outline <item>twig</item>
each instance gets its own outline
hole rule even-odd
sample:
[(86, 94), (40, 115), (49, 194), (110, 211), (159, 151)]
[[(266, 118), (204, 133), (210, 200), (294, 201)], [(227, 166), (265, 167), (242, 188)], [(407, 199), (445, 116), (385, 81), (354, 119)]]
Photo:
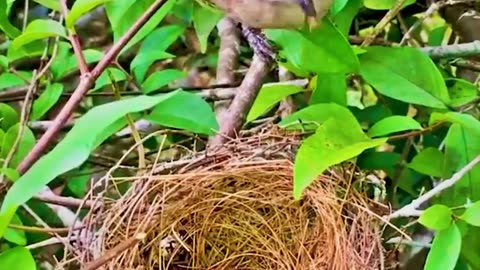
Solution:
[[(36, 199), (46, 203), (64, 206), (69, 207), (78, 207), (82, 206), (84, 208), (91, 209), (95, 209), (101, 206), (101, 204), (100, 203), (88, 200), (84, 202), (83, 200), (75, 198), (69, 197), (58, 196), (52, 192), (52, 194), (40, 193), (34, 196), (34, 199)], [(69, 224), (64, 224), (67, 225)]]
[(391, 214), (386, 218), (391, 219), (402, 217), (418, 216), (422, 213), (418, 209), (421, 205), (440, 193), (444, 190), (454, 185), (464, 176), (476, 166), (480, 161), (480, 155), (478, 155), (459, 171), (450, 178), (441, 182), (435, 187), (424, 194), (418, 198), (414, 200), (409, 204), (405, 206)]
[(26, 226), (14, 224), (9, 224), (8, 227), (12, 229), (36, 233), (47, 233), (51, 234), (56, 233), (66, 233), (70, 231), (71, 230), (80, 230), (84, 228), (85, 227), (67, 228), (46, 228), (30, 226)]
[[(78, 62), (81, 75), (85, 75), (89, 72), (88, 65), (84, 57), (80, 43), (78, 35), (73, 32), (74, 31), (68, 30), (69, 34), (69, 39), (73, 49), (75, 55)], [(60, 2), (63, 15), (66, 18), (68, 14), (67, 0), (61, 0)]]
[(114, 44), (104, 57), (95, 67), (91, 72), (88, 72), (81, 76), (81, 79), (79, 84), (74, 92), (55, 119), (53, 124), (43, 135), (27, 156), (18, 167), (18, 171), (22, 174), (26, 172), (30, 168), (32, 164), (38, 160), (48, 146), (50, 145), (61, 129), (63, 125), (69, 118), (83, 98), (85, 94), (91, 87), (98, 77), (138, 31), (156, 12), (164, 3), (164, 0), (156, 0), (149, 8), (119, 40), (116, 44)]
[[(36, 85), (36, 81), (32, 80), (28, 91), (24, 99), (24, 103), (21, 110), (18, 132), (14, 142), (5, 159), (3, 165), (3, 169), (0, 175), (0, 183), (4, 182), (4, 172), (8, 166), (13, 157), (16, 152), (22, 138), (26, 125), (27, 127), (28, 116), (30, 112), (31, 103), (33, 94), (35, 91)], [(38, 70), (33, 70), (33, 76), (35, 79)]]
[(65, 237), (60, 237), (62, 238), (50, 238), (40, 242), (26, 246), (26, 248), (31, 250), (34, 249), (43, 247), (51, 245), (58, 244), (66, 242), (70, 240), (70, 241), (72, 240)]
[(467, 69), (478, 72), (480, 72), (480, 63), (476, 61), (474, 61), (463, 59), (455, 59), (449, 62), (450, 65)]
[(376, 37), (385, 27), (396, 15), (402, 8), (406, 1), (407, 0), (397, 0), (394, 5), (381, 20), (375, 27), (373, 31), (364, 41), (361, 45), (363, 47), (369, 46), (374, 40)]
[(403, 45), (410, 39), (412, 34), (425, 20), (431, 16), (441, 8), (445, 3), (443, 1), (439, 2), (433, 2), (425, 12), (423, 17), (422, 18), (417, 20), (408, 30), (404, 35), (401, 41), (400, 40), (400, 45)]

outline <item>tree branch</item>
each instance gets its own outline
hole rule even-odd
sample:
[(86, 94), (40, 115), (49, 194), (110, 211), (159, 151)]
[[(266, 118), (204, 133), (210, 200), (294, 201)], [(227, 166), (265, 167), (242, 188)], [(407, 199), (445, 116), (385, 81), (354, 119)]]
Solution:
[(92, 86), (95, 81), (99, 76), (114, 59), (139, 30), (156, 12), (164, 3), (164, 0), (156, 0), (149, 8), (134, 24), (112, 47), (106, 54), (104, 58), (99, 62), (93, 70), (82, 75), (80, 82), (76, 89), (70, 98), (55, 119), (52, 125), (42, 136), (34, 147), (17, 168), (21, 174), (25, 173), (40, 157), (46, 149), (58, 134), (65, 122), (66, 122), (83, 98), (85, 94)]

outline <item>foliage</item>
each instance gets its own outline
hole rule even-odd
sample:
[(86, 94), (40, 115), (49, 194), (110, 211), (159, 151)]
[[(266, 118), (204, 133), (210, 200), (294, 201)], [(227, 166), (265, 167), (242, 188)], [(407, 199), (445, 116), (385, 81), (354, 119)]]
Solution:
[[(21, 175), (16, 170), (38, 141), (39, 132), (29, 123), (52, 119), (58, 108), (64, 105), (63, 97), (68, 96), (85, 74), (78, 74), (81, 65), (95, 66), (108, 55), (100, 46), (80, 47), (85, 63), (73, 52), (80, 45), (71, 42), (81, 35), (82, 19), (99, 7), (104, 8), (112, 42), (119, 42), (155, 1), (115, 0), (84, 0), (68, 1), (70, 10), (64, 21), (46, 16), (25, 21), (26, 25), (16, 23), (10, 10), (16, 1), (0, 0), (0, 27), (3, 41), (0, 58), (0, 94), (20, 88), (28, 92), (32, 88), (39, 88), (29, 110), (29, 99), (21, 106), (7, 99), (0, 103), (0, 148), (2, 182), (12, 184), (2, 201), (0, 215), (0, 235), (5, 241), (0, 254), (0, 265), (18, 269), (36, 269), (34, 257), (25, 246), (31, 243), (32, 235), (10, 226), (33, 222), (18, 207), (29, 203), (43, 208), (45, 204), (30, 200), (47, 186), (66, 181), (64, 194), (81, 198), (85, 195), (92, 169), (89, 161), (103, 149), (115, 143), (116, 133), (134, 120), (147, 120), (163, 130), (178, 130), (193, 137), (213, 137), (220, 128), (212, 104), (195, 93), (182, 90), (191, 74), (181, 63), (193, 69), (212, 68), (217, 57), (218, 37), (215, 26), (225, 14), (190, 0), (167, 0), (132, 37), (109, 64), (99, 71), (80, 107), (67, 121), (74, 122), (73, 126), (52, 149)], [(277, 64), (299, 78), (308, 79), (306, 87), (283, 82), (272, 82), (263, 85), (245, 119), (247, 126), (272, 113), (285, 98), (292, 97), (297, 107), (296, 111), (278, 122), (279, 127), (288, 131), (300, 131), (306, 133), (294, 161), (293, 199), (301, 200), (303, 194), (316, 179), (330, 168), (352, 162), (365, 174), (384, 173), (380, 183), (366, 183), (370, 189), (386, 188), (386, 197), (377, 198), (398, 208), (408, 204), (439, 183), (451, 177), (480, 154), (480, 123), (478, 119), (478, 85), (463, 78), (454, 71), (452, 59), (433, 59), (426, 53), (413, 46), (356, 46), (348, 36), (364, 38), (372, 34), (373, 25), (354, 24), (363, 16), (374, 16), (372, 11), (387, 11), (395, 6), (395, 0), (336, 0), (329, 14), (316, 29), (266, 29), (265, 34), (278, 50)], [(473, 269), (479, 269), (480, 261), (478, 240), (480, 217), (480, 166), (475, 166), (451, 188), (435, 196), (410, 228), (413, 232), (422, 226), (436, 232), (423, 269), (454, 269), (466, 264)], [(418, 44), (442, 45), (450, 36), (449, 25), (436, 14), (418, 27), (412, 37)], [(420, 19), (408, 12), (403, 26), (395, 21), (381, 34), (384, 41), (399, 43), (403, 39), (402, 26), (409, 28)], [(36, 6), (60, 13), (64, 12), (57, 1), (38, 0)], [(139, 144), (154, 151), (166, 138), (155, 135), (152, 139)], [(192, 26), (198, 49), (191, 49), (187, 43), (192, 37)], [(242, 47), (240, 56), (250, 58), (251, 50)], [(409, 0), (403, 6), (406, 11), (419, 1)], [(179, 143), (180, 139), (169, 136), (170, 143)], [(37, 59), (41, 64), (31, 65), (28, 59)], [(397, 226), (405, 225), (402, 220), (394, 220)], [(42, 215), (49, 216), (47, 210), (42, 210)]]

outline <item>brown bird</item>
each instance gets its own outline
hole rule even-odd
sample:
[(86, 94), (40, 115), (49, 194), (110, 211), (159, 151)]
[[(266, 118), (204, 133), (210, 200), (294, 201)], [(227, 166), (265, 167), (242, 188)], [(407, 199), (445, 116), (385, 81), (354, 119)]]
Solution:
[(216, 7), (224, 12), (233, 19), (249, 27), (261, 29), (292, 29), (299, 28), (307, 22), (312, 27), (319, 22), (328, 12), (334, 0), (202, 0), (208, 1)]
[(335, 0), (197, 0), (200, 2), (217, 8), (221, 10), (234, 20), (242, 24), (244, 34), (252, 47), (254, 51), (265, 57), (272, 58), (273, 52), (265, 38), (261, 36), (259, 29), (297, 29), (307, 24), (310, 28), (314, 28), (328, 12), (334, 1)]

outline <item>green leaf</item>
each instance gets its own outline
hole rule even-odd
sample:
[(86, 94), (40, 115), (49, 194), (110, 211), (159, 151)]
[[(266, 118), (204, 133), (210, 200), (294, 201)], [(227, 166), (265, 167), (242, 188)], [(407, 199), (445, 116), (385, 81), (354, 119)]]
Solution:
[(363, 7), (363, 0), (349, 0), (346, 6), (339, 12), (334, 14), (333, 20), (335, 24), (341, 33), (345, 36), (347, 36), (351, 27), (353, 20), (357, 14), (359, 10)]
[(385, 136), (393, 133), (410, 130), (422, 130), (421, 124), (411, 117), (395, 115), (388, 117), (384, 118), (373, 125), (368, 131), (368, 135), (372, 137), (376, 137)]
[[(20, 176), (19, 172), (15, 169), (9, 168), (1, 168), (0, 171), (2, 173), (6, 176), (7, 180), (9, 180), (13, 182), (17, 181), (20, 177)], [(0, 141), (3, 141), (4, 134), (2, 129), (0, 132), (0, 134), (3, 134), (0, 137)]]
[[(35, 136), (31, 130), (26, 126), (23, 131), (22, 135), (16, 150), (9, 164), (8, 163), (9, 167), (14, 168), (20, 163), (31, 150), (34, 146), (36, 142)], [(3, 143), (1, 150), (1, 157), (5, 159), (12, 148), (16, 140), (17, 140), (20, 124), (16, 124), (8, 129), (6, 133), (4, 138)]]
[(32, 255), (29, 250), (23, 247), (15, 247), (7, 250), (0, 254), (0, 264), (3, 269), (28, 270), (37, 270), (36, 264), (34, 259)]
[(431, 30), (428, 36), (428, 46), (442, 46), (446, 31), (450, 28), (446, 25), (441, 25), (443, 26), (437, 27)]
[[(93, 92), (100, 89), (105, 86), (110, 85), (114, 82), (118, 82), (127, 80), (127, 75), (121, 70), (117, 68), (107, 68), (97, 79), (94, 88), (90, 91)], [(113, 78), (113, 82), (112, 83), (112, 79), (110, 76), (114, 77)]]
[(59, 1), (53, 0), (33, 0), (43, 6), (56, 11), (60, 12), (61, 10), (60, 4)]
[(272, 83), (263, 85), (258, 94), (247, 116), (247, 123), (252, 121), (256, 119), (262, 115), (283, 99), (293, 94), (301, 92), (304, 90), (301, 86), (283, 83)]
[(460, 219), (464, 220), (464, 221), (473, 226), (475, 226), (480, 227), (480, 201), (478, 201), (468, 207), (464, 213), (460, 216)]
[[(8, 228), (5, 233), (5, 239), (8, 241), (17, 245), (23, 246), (27, 244), (27, 241), (25, 233), (23, 230), (19, 230), (10, 228)], [(23, 225), (22, 221), (21, 220), (18, 216), (19, 215), (14, 215), (11, 224), (19, 225)]]
[(449, 89), (450, 97), (451, 97), (451, 101), (450, 105), (454, 107), (459, 107), (467, 104), (475, 100), (478, 96), (477, 91), (477, 87), (469, 81), (455, 78), (446, 79), (446, 83)]
[(63, 84), (57, 83), (49, 84), (46, 88), (44, 92), (35, 100), (33, 104), (31, 120), (34, 121), (38, 120), (54, 106), (61, 96), (64, 87)]
[(73, 5), (68, 15), (65, 19), (66, 27), (73, 30), (75, 24), (77, 20), (90, 11), (98, 6), (103, 4), (111, 0), (76, 0)]
[[(368, 9), (377, 10), (389, 10), (394, 7), (395, 3), (399, 1), (397, 0), (364, 0), (363, 2), (366, 8), (367, 7)], [(416, 0), (407, 0), (403, 6), (404, 7), (405, 7), (412, 4), (416, 2)]]
[(331, 118), (318, 128), (315, 134), (304, 140), (299, 149), (295, 159), (294, 170), (294, 182), (293, 195), (296, 200), (300, 199), (303, 192), (315, 179), (319, 175), (331, 166), (335, 165), (355, 157), (367, 149), (379, 146), (386, 142), (387, 138), (372, 139), (368, 138), (365, 134), (351, 131), (351, 126), (359, 124), (355, 121), (351, 122), (341, 121)]
[(408, 165), (408, 167), (420, 173), (431, 176), (435, 177), (444, 178), (448, 177), (453, 173), (446, 170), (448, 168), (444, 165), (445, 159), (444, 154), (436, 148), (430, 147), (424, 149), (414, 157)]
[(316, 85), (311, 96), (310, 100), (310, 104), (327, 103), (336, 103), (343, 106), (347, 106), (347, 83), (345, 75), (341, 73), (325, 73), (321, 74), (318, 74), (316, 78)]
[(131, 70), (133, 71), (136, 81), (140, 83), (144, 82), (145, 76), (149, 68), (155, 61), (167, 59), (176, 57), (174, 55), (166, 52), (150, 50), (151, 51), (144, 51), (136, 55), (130, 64)]
[[(45, 44), (44, 40), (37, 40), (20, 47), (10, 46), (8, 47), (7, 56), (9, 62), (13, 62), (19, 59), (26, 58), (40, 57), (44, 53), (45, 49)], [(47, 52), (47, 54), (49, 57), (51, 52)]]
[(18, 114), (15, 109), (14, 109), (10, 106), (4, 103), (0, 103), (0, 128), (4, 131), (8, 130), (9, 128), (19, 122), (20, 118)]
[(285, 58), (288, 64), (306, 73), (351, 73), (359, 71), (359, 62), (348, 41), (328, 19), (324, 19), (320, 27), (315, 28), (313, 31), (306, 31), (301, 32), (292, 30), (268, 29), (265, 32), (268, 37), (281, 47), (279, 54), (282, 58)]
[(95, 107), (81, 117), (79, 119), (74, 126), (61, 142), (51, 151), (38, 160), (19, 180), (14, 183), (7, 193), (1, 207), (0, 216), (0, 236), (3, 236), (6, 228), (17, 208), (30, 199), (36, 194), (47, 184), (59, 175), (78, 167), (86, 160), (90, 154), (101, 142), (98, 138), (105, 134), (104, 130), (123, 117), (127, 114), (145, 110), (179, 95), (180, 91), (176, 91), (164, 95), (154, 96), (140, 96), (121, 100)]
[(445, 270), (453, 270), (455, 267), (460, 253), (462, 240), (460, 231), (455, 223), (453, 223), (448, 228), (438, 232), (433, 241), (432, 246), (429, 252), (425, 263), (424, 270), (436, 270), (440, 269)]
[(367, 53), (359, 55), (361, 66), (361, 74), (365, 79), (369, 83), (379, 92), (384, 95), (407, 103), (416, 104), (434, 108), (447, 108), (446, 104), (450, 103), (449, 94), (442, 76), (430, 58), (416, 49), (408, 47), (387, 48), (385, 47), (372, 46), (367, 49)]
[(2, 72), (2, 74), (7, 70), (9, 65), (8, 58), (5, 56), (4, 55), (0, 55), (0, 67), (3, 69), (0, 69), (0, 72)]
[(187, 92), (181, 91), (174, 96), (155, 107), (151, 113), (146, 119), (159, 125), (176, 128), (184, 129), (191, 132), (204, 134), (208, 135), (212, 135), (219, 130), (219, 126), (215, 116), (209, 104), (197, 95)]
[(158, 28), (148, 35), (142, 43), (138, 52), (130, 64), (130, 68), (133, 72), (136, 80), (140, 83), (144, 81), (145, 75), (152, 64), (156, 61), (175, 57), (174, 55), (167, 52), (165, 52), (171, 45), (174, 41), (178, 39), (185, 30), (185, 26), (179, 25), (169, 25)]
[(338, 13), (346, 6), (349, 1), (347, 0), (334, 0), (334, 2), (330, 10), (332, 15), (336, 15)]
[[(444, 140), (445, 148), (445, 160), (444, 165), (446, 169), (453, 172), (458, 171), (471, 161), (475, 157), (480, 154), (480, 148), (479, 133), (455, 123), (456, 124), (451, 125)], [(468, 200), (475, 201), (480, 200), (480, 165), (477, 165), (461, 178), (455, 185), (444, 191), (438, 196), (438, 200), (451, 207), (465, 204)]]
[(444, 205), (437, 204), (430, 207), (423, 211), (418, 220), (420, 224), (428, 228), (439, 231), (446, 229), (451, 225), (453, 220), (452, 217), (452, 212), (450, 208)]
[(41, 19), (37, 19), (28, 24), (24, 32), (13, 40), (11, 46), (14, 48), (19, 48), (34, 41), (51, 37), (55, 37), (59, 36), (67, 39), (66, 31), (62, 24), (58, 22), (53, 20)]
[(27, 84), (25, 81), (15, 74), (11, 73), (4, 73), (0, 75), (0, 89), (4, 89), (13, 87), (22, 86), (23, 86)]
[(352, 125), (349, 129), (352, 132), (356, 134), (363, 134), (363, 130), (353, 114), (346, 108), (334, 103), (325, 103), (323, 104), (319, 104), (311, 105), (284, 118), (279, 124), (280, 128), (285, 128), (290, 130), (297, 129), (316, 130), (319, 125), (332, 118), (339, 122), (346, 122)]
[(10, 39), (14, 39), (15, 38), (22, 33), (20, 30), (10, 23), (7, 12), (8, 8), (7, 0), (0, 0), (0, 30), (6, 34)]
[(218, 22), (224, 17), (224, 13), (216, 9), (209, 8), (195, 3), (193, 10), (193, 22), (199, 41), (200, 45), (201, 53), (205, 53), (207, 49), (207, 41), (209, 36), (211, 32), (215, 27)]
[[(121, 36), (123, 36), (145, 11), (153, 4), (154, 0), (144, 0), (140, 1), (134, 0), (125, 0), (121, 1), (112, 1), (105, 3), (106, 13), (112, 27), (114, 39), (115, 42), (119, 40)], [(135, 35), (120, 52), (119, 56), (136, 44), (155, 29), (161, 21), (170, 11), (174, 7), (177, 0), (167, 0), (162, 6), (139, 30)]]
[[(59, 52), (57, 56), (51, 66), (52, 72), (56, 81), (59, 81), (67, 75), (72, 72), (79, 69), (78, 61), (76, 56), (70, 52), (71, 46), (67, 43), (61, 42), (59, 46)], [(99, 61), (104, 57), (104, 53), (100, 51), (93, 49), (87, 49), (82, 51), (84, 57), (87, 64), (95, 63)]]
[(440, 122), (446, 122), (455, 123), (459, 124), (465, 128), (470, 130), (480, 136), (480, 121), (479, 121), (471, 115), (463, 113), (454, 112), (450, 112), (444, 113), (433, 112), (430, 117), (429, 125), (433, 125)]
[(166, 70), (157, 71), (150, 75), (145, 81), (142, 85), (142, 91), (146, 94), (147, 94), (162, 87), (166, 86), (170, 83), (183, 78), (187, 76), (188, 75), (184, 72), (179, 70), (173, 69), (164, 69)]
[(76, 175), (71, 177), (67, 182), (67, 186), (70, 191), (78, 198), (83, 198), (88, 190), (89, 186), (88, 184), (92, 175), (92, 170), (90, 169), (84, 169), (79, 171)]

